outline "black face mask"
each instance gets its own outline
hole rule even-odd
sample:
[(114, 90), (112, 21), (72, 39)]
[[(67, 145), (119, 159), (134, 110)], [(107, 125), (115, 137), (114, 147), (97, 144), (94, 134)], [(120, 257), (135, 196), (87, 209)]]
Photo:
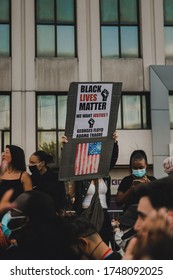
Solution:
[(37, 170), (37, 165), (33, 165), (29, 166), (29, 168), (30, 172), (34, 175), (40, 175), (38, 168)]

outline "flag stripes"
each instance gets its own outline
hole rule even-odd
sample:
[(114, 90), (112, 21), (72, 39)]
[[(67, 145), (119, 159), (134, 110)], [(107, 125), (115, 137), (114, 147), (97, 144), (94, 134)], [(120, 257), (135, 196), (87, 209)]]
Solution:
[(76, 145), (76, 153), (74, 171), (75, 175), (80, 175), (96, 173), (98, 172), (98, 169), (100, 160), (101, 146), (101, 142), (95, 142), (93, 143), (80, 143)]

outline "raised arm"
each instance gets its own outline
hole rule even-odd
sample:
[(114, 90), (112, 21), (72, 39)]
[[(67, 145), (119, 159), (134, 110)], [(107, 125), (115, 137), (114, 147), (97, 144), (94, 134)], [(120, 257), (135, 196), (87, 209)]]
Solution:
[(119, 153), (118, 140), (117, 141), (118, 137), (118, 134), (116, 130), (115, 131), (113, 134), (114, 144), (112, 154), (110, 165), (110, 170), (114, 167), (117, 161)]

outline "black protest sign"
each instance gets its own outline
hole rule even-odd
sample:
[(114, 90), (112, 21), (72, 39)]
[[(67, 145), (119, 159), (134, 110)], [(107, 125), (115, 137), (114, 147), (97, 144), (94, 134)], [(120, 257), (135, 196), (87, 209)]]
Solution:
[(114, 141), (112, 138), (113, 132), (115, 131), (116, 127), (122, 83), (74, 83), (76, 82), (70, 84), (67, 103), (67, 114), (65, 134), (68, 139), (68, 143), (63, 146), (59, 176), (60, 174), (60, 180), (77, 180), (95, 178), (108, 176), (110, 163)]

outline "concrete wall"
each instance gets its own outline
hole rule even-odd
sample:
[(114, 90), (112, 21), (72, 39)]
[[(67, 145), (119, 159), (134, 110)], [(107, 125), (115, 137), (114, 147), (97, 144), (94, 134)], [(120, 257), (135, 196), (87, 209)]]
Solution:
[[(35, 136), (35, 91), (68, 91), (69, 83), (73, 81), (104, 81), (123, 82), (123, 91), (150, 91), (149, 65), (165, 65), (164, 48), (163, 7), (163, 0), (140, 0), (141, 18), (141, 46), (142, 58), (134, 59), (100, 59), (100, 29), (99, 0), (77, 0), (77, 49), (78, 57), (74, 59), (44, 58), (35, 58), (35, 23), (34, 0), (12, 0), (12, 58), (0, 58), (0, 91), (12, 91), (12, 143), (19, 145), (25, 149), (27, 159), (34, 150), (36, 141)], [(149, 159), (149, 163), (153, 164), (153, 158), (152, 135), (151, 130), (119, 130), (119, 139), (120, 153), (117, 165), (127, 165), (129, 161), (129, 156), (134, 149), (141, 148), (146, 151)], [(166, 60), (166, 64), (173, 64), (173, 60)], [(161, 166), (158, 166), (159, 170), (161, 170)]]
[(25, 151), (27, 160), (29, 156), (35, 149), (35, 27), (34, 0), (26, 1), (28, 0), (11, 0), (12, 6), (12, 29), (11, 27), (12, 34), (12, 63), (11, 67), (12, 75), (11, 87), (12, 93), (12, 143), (21, 146)]
[(68, 91), (69, 87), (69, 84), (74, 81), (78, 81), (78, 66), (77, 59), (73, 59), (43, 58), (37, 58), (36, 61), (36, 91)]
[(173, 66), (169, 65), (170, 66), (164, 66), (160, 65), (156, 66), (155, 65), (150, 67), (151, 93), (151, 109), (152, 131), (153, 154), (154, 172), (157, 177), (161, 177), (165, 174), (159, 170), (163, 170), (162, 166), (163, 160), (165, 158), (169, 155), (169, 148), (171, 143), (170, 130), (170, 125), (169, 102), (169, 91), (173, 91), (173, 79), (172, 81)]
[(117, 82), (121, 81), (123, 83), (122, 90), (125, 91), (143, 91), (143, 63), (142, 59), (102, 59), (102, 65), (101, 63), (102, 69), (102, 80), (105, 81), (112, 81)]

